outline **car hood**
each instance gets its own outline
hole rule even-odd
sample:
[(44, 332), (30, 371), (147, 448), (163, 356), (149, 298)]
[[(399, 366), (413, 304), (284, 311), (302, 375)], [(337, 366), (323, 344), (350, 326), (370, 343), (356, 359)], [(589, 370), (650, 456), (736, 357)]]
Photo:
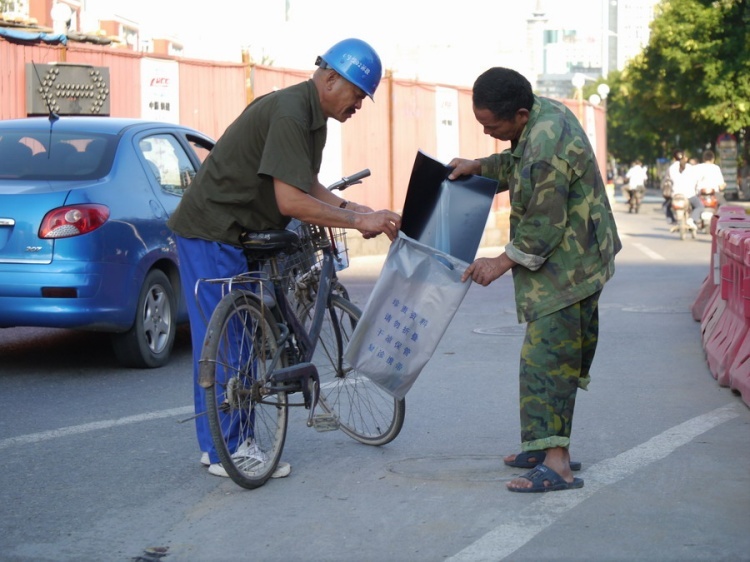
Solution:
[(51, 184), (46, 189), (36, 181), (34, 186), (27, 185), (18, 187), (16, 192), (13, 188), (7, 189), (4, 182), (0, 187), (0, 263), (35, 263), (46, 264), (51, 262), (54, 245), (54, 240), (39, 239), (38, 232), (43, 216), (50, 210), (64, 205), (71, 187), (69, 183), (62, 189), (50, 191)]

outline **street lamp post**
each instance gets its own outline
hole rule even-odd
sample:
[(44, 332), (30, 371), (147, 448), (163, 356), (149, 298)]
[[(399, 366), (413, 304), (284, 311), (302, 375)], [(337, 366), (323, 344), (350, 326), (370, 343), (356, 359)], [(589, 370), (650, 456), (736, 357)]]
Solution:
[[(594, 94), (590, 97), (596, 96), (598, 99), (594, 105), (602, 104), (604, 110), (605, 126), (604, 128), (605, 132), (605, 145), (606, 147), (607, 133), (607, 98), (610, 92), (610, 87), (605, 83), (600, 83), (597, 87), (598, 94)], [(594, 102), (590, 98), (590, 101)]]
[(578, 117), (580, 122), (583, 123), (583, 87), (585, 83), (586, 77), (581, 73), (575, 73), (573, 76), (571, 81), (573, 86), (576, 88), (576, 98), (578, 101)]
[(604, 126), (605, 136), (605, 146), (608, 146), (607, 142), (608, 140), (607, 132), (608, 124), (607, 101), (608, 96), (610, 92), (610, 87), (605, 83), (600, 83), (597, 87), (597, 91), (603, 105), (605, 122), (605, 128)]
[[(604, 111), (604, 134), (605, 160), (606, 162), (608, 157), (607, 116), (607, 102), (606, 102), (610, 89), (606, 83), (602, 83), (597, 86), (597, 92), (589, 96), (589, 101), (592, 105), (597, 106), (601, 104)], [(610, 202), (614, 203), (614, 183), (609, 181), (609, 178), (605, 185), (606, 185), (607, 193), (610, 198)]]
[(597, 86), (597, 91), (602, 100), (606, 103), (606, 100), (610, 91), (609, 87), (606, 83), (602, 83)]
[(605, 112), (605, 116), (606, 118), (607, 106), (607, 98), (610, 92), (610, 87), (605, 83), (600, 83), (597, 87), (597, 91), (602, 101)]

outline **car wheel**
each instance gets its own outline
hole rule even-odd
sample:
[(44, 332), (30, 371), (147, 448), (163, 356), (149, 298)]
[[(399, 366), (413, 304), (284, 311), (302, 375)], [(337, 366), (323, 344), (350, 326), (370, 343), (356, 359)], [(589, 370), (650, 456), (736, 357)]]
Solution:
[(174, 344), (176, 332), (176, 317), (177, 303), (174, 291), (167, 276), (161, 270), (152, 270), (147, 276), (141, 289), (138, 300), (135, 321), (131, 329), (124, 333), (114, 334), (112, 338), (115, 354), (122, 366), (140, 368), (154, 368), (163, 366), (168, 362)]

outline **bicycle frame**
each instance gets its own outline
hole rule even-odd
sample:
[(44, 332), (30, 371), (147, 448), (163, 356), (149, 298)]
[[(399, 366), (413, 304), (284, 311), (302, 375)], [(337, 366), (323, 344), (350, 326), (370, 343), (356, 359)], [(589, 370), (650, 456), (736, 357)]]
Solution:
[[(217, 279), (204, 281), (223, 283), (229, 295), (235, 290), (233, 286), (251, 284), (260, 286), (260, 296), (250, 292), (260, 303), (262, 312), (269, 309), (263, 305), (263, 281), (268, 279), (267, 274), (261, 270), (253, 270), (253, 264), (257, 260), (271, 265), (271, 278), (277, 310), (276, 319), (280, 333), (275, 354), (271, 359), (265, 383), (270, 383), (266, 390), (290, 393), (302, 391), (304, 399), (304, 407), (311, 409), (307, 424), (312, 427), (315, 409), (318, 403), (320, 382), (317, 370), (312, 361), (326, 314), (332, 306), (331, 295), (336, 278), (334, 260), (334, 236), (319, 227), (325, 233), (323, 242), (318, 248), (322, 253), (310, 329), (306, 330), (291, 307), (285, 291), (277, 259), (280, 253), (255, 255), (246, 252), (249, 272), (229, 279)], [(331, 185), (329, 189), (343, 189), (360, 182), (362, 178), (369, 176), (370, 171), (366, 169)], [(205, 388), (211, 388), (213, 381), (210, 365), (201, 363), (198, 383)], [(338, 327), (336, 315), (332, 313), (331, 318), (339, 349), (337, 361), (339, 374), (343, 363), (341, 347), (342, 342)], [(283, 353), (288, 353), (291, 344), (295, 355), (291, 359), (293, 364), (287, 367), (277, 368)], [(310, 390), (310, 379), (314, 381), (312, 396)], [(293, 345), (288, 341), (292, 335), (295, 339)], [(198, 290), (196, 283), (196, 299)]]
[[(274, 280), (273, 284), (279, 321), (278, 326), (281, 332), (278, 342), (278, 348), (271, 361), (267, 380), (272, 384), (266, 388), (271, 391), (284, 391), (288, 393), (301, 391), (303, 395), (303, 405), (310, 410), (307, 425), (312, 427), (319, 396), (319, 379), (316, 367), (311, 363), (325, 315), (329, 309), (335, 271), (332, 243), (329, 236), (328, 244), (321, 247), (322, 258), (313, 315), (309, 330), (305, 329), (292, 309), (282, 284)], [(294, 364), (287, 367), (278, 368), (282, 354), (288, 352), (288, 340), (293, 334), (299, 353)], [(262, 290), (263, 276), (244, 277), (237, 281), (230, 279), (228, 286), (231, 293), (233, 283), (251, 283), (260, 285)], [(280, 279), (277, 261), (271, 258), (272, 279)], [(335, 324), (338, 320), (333, 313), (330, 320)], [(312, 394), (310, 390), (310, 378), (314, 382)], [(338, 357), (337, 362), (341, 365), (344, 357)], [(262, 303), (262, 298), (256, 296)]]
[(304, 328), (294, 312), (290, 310), (289, 302), (280, 284), (275, 283), (274, 287), (277, 304), (280, 304), (280, 314), (283, 322), (291, 326), (291, 331), (298, 340), (298, 344), (302, 352), (301, 360), (308, 363), (312, 358), (323, 321), (323, 316), (329, 305), (334, 271), (333, 254), (330, 246), (323, 249), (323, 258), (314, 308), (315, 312), (309, 331)]

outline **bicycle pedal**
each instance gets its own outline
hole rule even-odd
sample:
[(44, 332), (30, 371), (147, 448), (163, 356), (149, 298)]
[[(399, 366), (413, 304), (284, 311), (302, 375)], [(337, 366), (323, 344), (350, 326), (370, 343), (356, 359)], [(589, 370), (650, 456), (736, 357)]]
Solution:
[(319, 432), (334, 431), (339, 429), (340, 423), (337, 416), (333, 414), (319, 414), (313, 417), (312, 422), (313, 427)]

